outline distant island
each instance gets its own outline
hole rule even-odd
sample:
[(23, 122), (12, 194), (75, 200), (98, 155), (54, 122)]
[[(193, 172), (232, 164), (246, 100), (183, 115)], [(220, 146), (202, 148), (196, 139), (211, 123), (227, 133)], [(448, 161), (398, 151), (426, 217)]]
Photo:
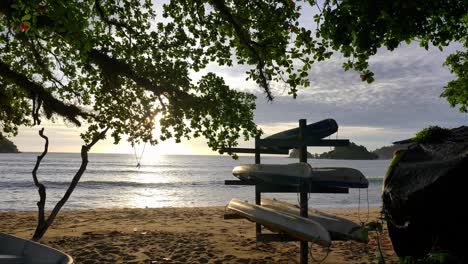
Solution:
[(410, 144), (399, 144), (397, 145), (385, 146), (377, 149), (371, 152), (377, 155), (379, 159), (392, 159), (393, 157), (393, 153), (398, 150), (402, 149), (406, 149)]
[[(307, 157), (311, 159), (338, 159), (361, 160), (372, 160), (380, 158), (375, 153), (370, 152), (363, 146), (358, 145), (352, 142), (351, 142), (349, 146), (341, 147), (335, 147), (335, 149), (331, 151), (320, 154), (314, 153), (316, 154), (312, 154), (307, 151)], [(299, 149), (293, 149), (289, 155), (289, 158), (299, 158)]]
[(2, 139), (4, 140), (0, 140), (0, 153), (19, 153), (19, 151), (16, 145), (12, 142), (7, 139)]
[[(337, 159), (360, 160), (390, 159), (393, 159), (393, 154), (396, 150), (405, 149), (411, 144), (401, 144), (381, 147), (373, 151), (369, 151), (363, 146), (351, 142), (349, 146), (341, 147), (336, 147), (334, 150), (320, 154), (317, 153), (313, 154), (307, 151), (307, 158), (312, 159)], [(299, 149), (294, 149), (289, 153), (289, 158), (299, 158)]]
[(371, 160), (378, 159), (377, 155), (373, 153), (368, 151), (364, 146), (358, 145), (350, 141), (350, 145), (341, 147), (335, 147), (334, 150), (320, 154), (319, 157), (321, 159), (341, 159), (362, 160)]

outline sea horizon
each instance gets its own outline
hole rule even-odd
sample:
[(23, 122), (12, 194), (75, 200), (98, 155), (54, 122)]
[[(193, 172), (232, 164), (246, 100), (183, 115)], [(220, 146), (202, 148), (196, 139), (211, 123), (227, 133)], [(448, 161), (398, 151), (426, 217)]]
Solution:
[[(133, 154), (111, 153), (91, 153), (87, 169), (69, 200), (64, 206), (64, 210), (99, 208), (141, 208), (225, 206), (233, 197), (254, 202), (254, 188), (250, 186), (234, 186), (224, 185), (224, 181), (237, 179), (231, 174), (234, 166), (253, 163), (253, 156), (240, 156), (237, 161), (226, 155), (163, 155), (143, 158), (140, 169)], [(349, 167), (359, 169), (369, 180), (369, 189), (350, 189), (348, 194), (310, 194), (310, 208), (344, 209), (362, 207), (367, 207), (367, 192), (369, 192), (369, 207), (379, 207), (381, 203), (380, 198), (381, 185), (389, 160), (340, 160), (310, 159), (309, 163), (316, 167)], [(12, 155), (6, 154), (0, 155), (0, 192), (3, 196), (0, 200), (0, 211), (28, 211), (37, 210), (36, 203), (39, 197), (31, 175), (36, 161), (36, 152), (22, 153)], [(80, 153), (48, 153), (38, 170), (38, 178), (47, 188), (47, 199), (46, 209), (50, 210), (65, 191), (81, 162)], [(288, 157), (262, 156), (262, 164), (284, 164), (297, 162), (297, 160)], [(297, 194), (284, 194), (263, 194), (263, 196), (280, 199), (297, 204)]]

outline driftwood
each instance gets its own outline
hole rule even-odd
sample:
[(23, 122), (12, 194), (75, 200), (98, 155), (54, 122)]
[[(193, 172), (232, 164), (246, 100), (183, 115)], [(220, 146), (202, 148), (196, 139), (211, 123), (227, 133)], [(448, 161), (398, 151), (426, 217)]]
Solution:
[(49, 142), (48, 137), (44, 135), (44, 127), (39, 132), (40, 136), (45, 139), (45, 143), (44, 150), (40, 156), (38, 156), (35, 166), (32, 172), (32, 176), (39, 193), (40, 199), (37, 203), (38, 209), (38, 222), (32, 240), (36, 241), (40, 240), (53, 222), (61, 209), (70, 197), (81, 178), (87, 167), (88, 161), (88, 152), (98, 141), (104, 138), (109, 128), (107, 128), (93, 138), (93, 140), (88, 144), (81, 147), (81, 157), (82, 161), (79, 169), (76, 173), (64, 195), (56, 204), (48, 217), (45, 217), (46, 188), (38, 179), (37, 172), (42, 160), (47, 155)]
[(401, 144), (410, 144), (407, 150), (397, 153), (384, 181), (384, 187), (382, 195), (384, 212), (386, 217), (390, 236), (396, 253), (401, 256), (423, 257), (434, 251), (445, 251), (463, 261), (468, 260), (465, 253), (464, 242), (468, 234), (464, 209), (467, 199), (466, 191), (468, 180), (468, 127), (464, 126), (451, 130), (450, 136), (437, 142), (418, 144), (411, 139), (395, 142)]

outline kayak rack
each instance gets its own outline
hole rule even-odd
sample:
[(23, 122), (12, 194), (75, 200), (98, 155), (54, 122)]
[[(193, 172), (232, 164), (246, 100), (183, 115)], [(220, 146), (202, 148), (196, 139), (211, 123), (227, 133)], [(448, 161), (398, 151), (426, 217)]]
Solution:
[[(320, 146), (324, 147), (337, 146), (347, 146), (351, 143), (346, 139), (319, 139), (311, 137), (306, 137), (306, 129), (307, 123), (306, 119), (299, 119), (299, 133), (297, 138), (289, 138), (285, 139), (279, 138), (267, 138), (261, 139), (258, 135), (255, 139), (255, 148), (226, 148), (223, 152), (232, 153), (248, 153), (255, 154), (255, 164), (261, 164), (261, 154), (270, 154), (289, 155), (289, 149), (295, 148), (299, 150), (299, 161), (307, 163), (307, 146)], [(255, 186), (255, 204), (261, 205), (261, 193), (300, 193), (300, 216), (308, 218), (308, 193), (349, 193), (349, 188), (344, 188), (314, 185), (303, 183), (298, 186), (285, 186), (241, 180), (225, 180), (225, 185), (246, 185)], [(304, 264), (308, 263), (308, 242), (296, 239), (284, 233), (262, 234), (262, 225), (256, 222), (256, 240), (260, 242), (283, 242), (300, 241), (300, 263)], [(226, 213), (223, 219), (240, 219), (244, 217), (231, 213)]]

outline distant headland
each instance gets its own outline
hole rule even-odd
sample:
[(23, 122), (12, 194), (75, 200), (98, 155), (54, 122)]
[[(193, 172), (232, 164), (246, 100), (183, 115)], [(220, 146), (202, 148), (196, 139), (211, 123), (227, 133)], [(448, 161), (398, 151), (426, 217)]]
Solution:
[(0, 140), (0, 153), (20, 153), (20, 152), (15, 144), (7, 139), (2, 139), (4, 140)]
[(398, 150), (402, 149), (406, 149), (410, 144), (399, 144), (397, 145), (385, 146), (377, 149), (373, 151), (372, 152), (377, 155), (379, 159), (392, 159), (393, 157), (393, 153)]
[(363, 160), (371, 160), (378, 159), (377, 155), (373, 153), (368, 151), (364, 146), (358, 145), (350, 141), (350, 145), (341, 147), (335, 147), (334, 150), (320, 154), (319, 157), (321, 159), (342, 159)]
[[(407, 148), (408, 144), (395, 145), (389, 146), (385, 146), (372, 151), (367, 150), (364, 146), (358, 145), (352, 142), (351, 142), (349, 146), (342, 147), (338, 147), (334, 148), (334, 150), (320, 154), (316, 153), (314, 154), (307, 152), (307, 157), (313, 159), (337, 159), (360, 160), (364, 160), (387, 159), (392, 159), (394, 151), (401, 149)], [(299, 149), (294, 149), (289, 153), (289, 158), (299, 158)]]

